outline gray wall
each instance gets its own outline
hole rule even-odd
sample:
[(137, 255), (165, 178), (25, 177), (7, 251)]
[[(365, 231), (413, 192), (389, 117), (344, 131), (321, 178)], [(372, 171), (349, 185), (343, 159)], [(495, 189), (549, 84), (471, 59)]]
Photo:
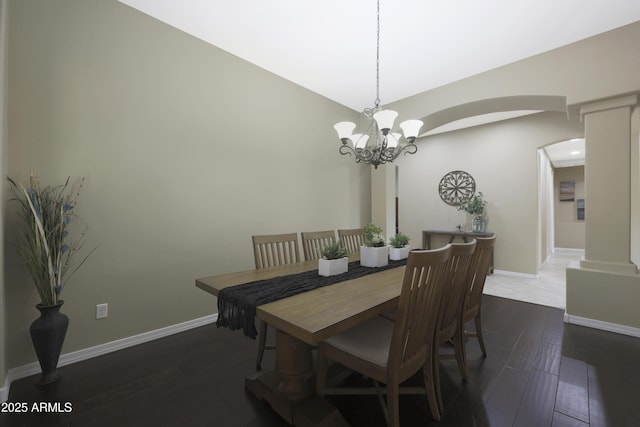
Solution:
[[(395, 102), (390, 106), (406, 115), (424, 117), (428, 123), (437, 124), (482, 113), (526, 109), (538, 109), (558, 112), (572, 120), (580, 119), (580, 109), (584, 106), (587, 112), (603, 107), (604, 113), (590, 115), (597, 124), (595, 133), (585, 132), (588, 153), (590, 143), (599, 152), (590, 159), (586, 161), (586, 171), (616, 171), (616, 164), (630, 158), (629, 167), (619, 168), (620, 173), (600, 176), (585, 187), (590, 212), (611, 212), (608, 225), (604, 214), (595, 221), (586, 219), (585, 259), (591, 253), (595, 263), (581, 262), (580, 268), (567, 270), (567, 307), (565, 319), (571, 322), (640, 336), (640, 317), (635, 303), (640, 295), (640, 276), (635, 272), (639, 246), (638, 219), (640, 215), (637, 180), (639, 172), (637, 157), (639, 144), (637, 95), (640, 91), (640, 56), (637, 49), (640, 44), (640, 21), (627, 26), (514, 63)], [(536, 273), (536, 252), (528, 247), (541, 244), (535, 237), (540, 220), (528, 214), (537, 211), (537, 192), (532, 184), (521, 186), (519, 180), (504, 182), (503, 192), (511, 191), (515, 198), (509, 199), (486, 192), (489, 200), (500, 201), (490, 212), (490, 226), (500, 235), (496, 250), (496, 267), (500, 269)], [(471, 166), (482, 169), (477, 176), (486, 174), (485, 167), (493, 168), (497, 176), (502, 175), (496, 163), (471, 161)], [(518, 140), (507, 147), (513, 156), (524, 155), (529, 158), (529, 146), (523, 151), (517, 149)], [(529, 166), (512, 172), (529, 175), (530, 183), (536, 183), (536, 176), (531, 174), (533, 167)], [(506, 142), (496, 133), (495, 142), (489, 141), (486, 150)], [(456, 222), (444, 217), (437, 217), (432, 226)], [(616, 102), (622, 103), (629, 99), (629, 109), (615, 109)], [(469, 132), (466, 143), (472, 143), (477, 134)], [(611, 194), (610, 189), (617, 187), (631, 189)], [(497, 221), (509, 226), (498, 231)], [(606, 120), (613, 114), (617, 114), (615, 123)], [(509, 268), (503, 263), (509, 259), (515, 261)], [(616, 240), (611, 237), (621, 233), (629, 233)], [(401, 175), (400, 189), (402, 206), (403, 179)], [(455, 148), (448, 147), (441, 153), (451, 153)], [(526, 208), (512, 209), (517, 202)], [(516, 262), (515, 253), (525, 258)], [(426, 215), (421, 211), (413, 211), (414, 215)], [(607, 141), (616, 141), (614, 147)], [(619, 176), (628, 181), (620, 182)], [(418, 225), (409, 229), (418, 230)]]
[(454, 170), (464, 170), (473, 176), (476, 182), (476, 190), (482, 192), (487, 203), (486, 214), (488, 218), (487, 231), (496, 232), (495, 269), (528, 274), (536, 274), (539, 268), (537, 251), (538, 225), (538, 149), (546, 144), (582, 135), (582, 127), (578, 120), (568, 121), (564, 113), (540, 113), (533, 115), (423, 138), (418, 143), (418, 152), (412, 156), (402, 156), (397, 163), (399, 167), (399, 226), (402, 231), (411, 235), (413, 247), (419, 247), (421, 240), (421, 231), (427, 229), (455, 229), (457, 224), (462, 224), (467, 230), (471, 229), (470, 216), (443, 202), (438, 195), (438, 184), (445, 174)]
[[(63, 354), (216, 313), (215, 298), (194, 287), (196, 277), (253, 268), (251, 235), (360, 226), (369, 220), (370, 171), (337, 153), (339, 142), (332, 127), (336, 121), (359, 118), (355, 112), (155, 20), (114, 0), (22, 0), (9, 2), (9, 175), (24, 181), (33, 170), (44, 183), (59, 183), (67, 177), (87, 177), (77, 213), (89, 223), (87, 247), (99, 247), (65, 289), (63, 310), (71, 319)], [(6, 285), (8, 327), (2, 350), (8, 349), (8, 369), (36, 361), (27, 328), (37, 316), (35, 289), (12, 248), (8, 252)], [(95, 321), (95, 305), (109, 303), (109, 318)]]
[[(415, 234), (422, 228), (450, 228), (466, 218), (455, 219), (456, 211), (451, 207), (447, 212), (435, 194), (424, 196), (417, 186), (436, 185), (447, 170), (463, 169), (485, 180), (478, 185), (489, 201), (489, 228), (501, 234), (496, 250), (496, 267), (504, 270), (535, 274), (538, 267), (535, 245), (539, 244), (536, 233), (539, 227), (536, 158), (530, 151), (561, 140), (563, 135), (571, 137), (583, 135), (584, 131), (578, 112), (580, 103), (640, 91), (640, 56), (636, 53), (640, 41), (640, 21), (624, 27), (404, 99), (389, 105), (407, 116), (423, 117), (427, 123), (440, 123), (488, 112), (539, 108), (558, 112), (553, 120), (546, 116), (530, 131), (523, 131), (527, 125), (526, 118), (423, 138), (418, 142), (419, 155), (426, 163), (410, 164), (410, 156), (401, 158), (400, 189), (401, 228)], [(515, 129), (521, 124), (525, 126), (522, 130)], [(408, 170), (403, 174), (402, 165)]]

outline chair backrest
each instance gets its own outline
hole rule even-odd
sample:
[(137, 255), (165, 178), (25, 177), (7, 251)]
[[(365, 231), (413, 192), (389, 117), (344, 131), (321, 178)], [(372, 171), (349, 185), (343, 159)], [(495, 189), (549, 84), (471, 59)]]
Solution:
[(326, 231), (308, 232), (302, 232), (301, 235), (304, 258), (306, 260), (315, 260), (321, 258), (324, 246), (335, 242), (335, 231), (331, 230)]
[(255, 264), (256, 269), (279, 266), (286, 264), (291, 264), (300, 262), (298, 242), (298, 237), (297, 233), (287, 233), (289, 234), (266, 235), (256, 235), (252, 236), (254, 250)]
[(471, 263), (467, 277), (468, 285), (467, 283), (468, 290), (465, 301), (464, 311), (469, 313), (469, 317), (465, 316), (465, 321), (471, 318), (479, 309), (481, 302), (485, 281), (491, 265), (493, 250), (495, 243), (496, 235), (484, 238), (476, 237), (476, 248)]
[(412, 373), (421, 368), (426, 359), (427, 351), (431, 351), (431, 347), (436, 328), (438, 311), (443, 289), (449, 276), (448, 271), (448, 264), (452, 246), (447, 245), (441, 248), (432, 250), (417, 250), (411, 251), (408, 257), (397, 312), (388, 362), (388, 369), (397, 371), (401, 377), (403, 372)]
[(466, 243), (451, 243), (451, 254), (448, 265), (448, 271), (449, 277), (442, 295), (438, 321), (439, 335), (440, 337), (434, 345), (440, 345), (450, 339), (454, 334), (459, 321), (465, 299), (468, 293), (467, 282), (468, 274), (472, 261), (476, 246), (476, 240)]
[(338, 229), (338, 237), (342, 245), (348, 249), (350, 253), (355, 254), (360, 253), (360, 247), (364, 245), (365, 237), (364, 228), (360, 228), (356, 229)]

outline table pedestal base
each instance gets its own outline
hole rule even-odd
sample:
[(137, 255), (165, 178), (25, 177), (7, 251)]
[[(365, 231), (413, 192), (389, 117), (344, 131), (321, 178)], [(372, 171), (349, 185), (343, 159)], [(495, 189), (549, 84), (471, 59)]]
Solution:
[(278, 391), (287, 399), (292, 401), (296, 401), (304, 399), (313, 395), (313, 391), (309, 386), (307, 382), (307, 378), (312, 371), (312, 363), (311, 346), (279, 330), (276, 330), (276, 370), (279, 375)]
[(276, 371), (259, 373), (252, 377), (245, 379), (245, 388), (259, 399), (267, 401), (271, 406), (273, 410), (289, 423), (297, 427), (348, 427), (348, 424), (337, 409), (327, 401), (315, 395), (307, 380), (311, 372), (311, 346), (287, 334), (277, 331), (276, 340)]
[(280, 415), (283, 419), (292, 425), (298, 427), (348, 427), (349, 425), (344, 419), (339, 411), (329, 402), (315, 395), (298, 401), (292, 401), (285, 398), (278, 390), (280, 379), (276, 372), (270, 372), (245, 379), (245, 388), (256, 397), (269, 403), (274, 411)]

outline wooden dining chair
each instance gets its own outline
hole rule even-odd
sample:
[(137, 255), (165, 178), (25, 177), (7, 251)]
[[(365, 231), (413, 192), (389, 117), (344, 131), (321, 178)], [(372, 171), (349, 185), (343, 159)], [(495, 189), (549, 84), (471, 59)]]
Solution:
[[(252, 236), (255, 262), (256, 269), (272, 267), (300, 262), (300, 258), (297, 233), (289, 233), (285, 234), (263, 235), (256, 235)], [(266, 346), (267, 332), (267, 325), (264, 321), (260, 320), (259, 324), (258, 339), (258, 350), (256, 364), (256, 370), (261, 372), (261, 364), (265, 349), (274, 350), (275, 346), (272, 345)]]
[(468, 275), (476, 245), (476, 240), (466, 243), (451, 243), (451, 254), (448, 265), (448, 279), (442, 295), (437, 327), (434, 336), (434, 345), (437, 350), (446, 344), (452, 344), (454, 353), (442, 354), (437, 351), (433, 367), (433, 375), (437, 399), (440, 412), (444, 413), (444, 406), (440, 386), (439, 363), (440, 359), (455, 357), (463, 382), (467, 381), (462, 343), (463, 337), (459, 326), (464, 303), (468, 290), (466, 286)]
[[(496, 235), (486, 238), (476, 237), (476, 248), (473, 255), (467, 278), (467, 290), (463, 308), (461, 312), (460, 333), (463, 337), (477, 337), (484, 358), (487, 356), (486, 349), (482, 333), (481, 313), (481, 309), (483, 290), (487, 275), (492, 266), (493, 250), (495, 245)], [(461, 352), (465, 369), (465, 377), (467, 370), (467, 362), (465, 346), (465, 339), (461, 339)], [(472, 320), (475, 322), (475, 332), (465, 332), (465, 325)]]
[(252, 236), (255, 261), (255, 265), (257, 269), (279, 266), (287, 264), (291, 264), (300, 262), (300, 256), (298, 242), (298, 237), (297, 233), (289, 233), (285, 234), (261, 235)]
[(312, 260), (316, 260), (322, 258), (322, 251), (325, 246), (329, 244), (333, 244), (335, 241), (335, 231), (331, 230), (326, 231), (308, 232), (302, 232), (301, 237), (304, 257), (305, 261)]
[[(378, 394), (389, 427), (399, 427), (399, 394), (426, 394), (434, 419), (439, 420), (440, 414), (435, 394), (431, 366), (434, 360), (433, 335), (435, 331), (440, 300), (448, 275), (447, 268), (451, 247), (448, 245), (440, 249), (412, 251), (408, 257), (398, 304), (397, 316), (394, 322), (378, 316), (321, 342), (318, 348), (318, 360), (316, 390), (319, 396), (338, 394)], [(327, 385), (327, 372), (330, 359), (373, 380), (375, 387), (344, 387)], [(399, 387), (402, 383), (422, 369), (424, 381), (424, 387)], [(379, 383), (385, 383), (387, 398), (385, 404)]]
[(338, 229), (338, 238), (342, 244), (348, 249), (350, 253), (355, 254), (360, 254), (360, 247), (364, 245), (365, 237), (364, 228), (359, 228), (357, 229)]

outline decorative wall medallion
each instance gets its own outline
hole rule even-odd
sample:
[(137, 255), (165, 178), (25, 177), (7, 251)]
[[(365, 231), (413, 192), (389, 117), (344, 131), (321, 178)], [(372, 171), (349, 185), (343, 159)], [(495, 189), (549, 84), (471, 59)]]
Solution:
[(471, 175), (464, 171), (453, 171), (446, 174), (441, 180), (439, 184), (439, 193), (442, 200), (446, 203), (453, 206), (458, 206), (469, 200), (475, 193), (475, 181)]

